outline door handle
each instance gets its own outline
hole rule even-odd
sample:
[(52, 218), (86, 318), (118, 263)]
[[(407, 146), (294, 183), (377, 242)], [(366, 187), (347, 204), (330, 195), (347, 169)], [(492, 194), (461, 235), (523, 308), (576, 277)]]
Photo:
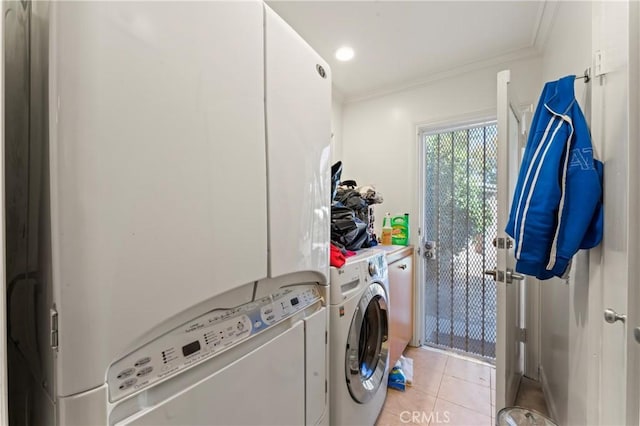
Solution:
[[(525, 279), (525, 275), (513, 272), (511, 269), (507, 269), (506, 274), (506, 283), (512, 283), (514, 279), (521, 281)], [(502, 281), (502, 272), (496, 270), (495, 268), (491, 270), (485, 270), (484, 274), (491, 276), (498, 281)]]
[(513, 280), (517, 280), (521, 281), (525, 279), (525, 276), (521, 274), (514, 272), (510, 269), (507, 269), (506, 273), (507, 279), (507, 283), (509, 283), (513, 281)]
[(637, 343), (640, 343), (640, 326), (634, 328), (634, 337)]
[(618, 314), (614, 309), (608, 308), (604, 310), (604, 318), (606, 322), (612, 324), (618, 321), (623, 322), (623, 324), (626, 320), (626, 315), (622, 314)]
[(424, 257), (427, 259), (431, 260), (435, 260), (436, 256), (436, 242), (434, 241), (425, 241), (424, 244)]
[(400, 269), (405, 270), (407, 268), (407, 264), (402, 264), (398, 266)]

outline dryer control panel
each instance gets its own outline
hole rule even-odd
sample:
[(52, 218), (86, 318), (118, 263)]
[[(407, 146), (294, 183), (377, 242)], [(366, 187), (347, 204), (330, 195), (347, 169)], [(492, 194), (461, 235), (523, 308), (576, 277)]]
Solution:
[(229, 309), (215, 309), (181, 326), (158, 338), (111, 365), (107, 374), (107, 382), (109, 390), (109, 398), (111, 402), (118, 400), (141, 389), (172, 376), (215, 355), (220, 352), (268, 328), (319, 301), (321, 297), (315, 285), (286, 287), (269, 296)]

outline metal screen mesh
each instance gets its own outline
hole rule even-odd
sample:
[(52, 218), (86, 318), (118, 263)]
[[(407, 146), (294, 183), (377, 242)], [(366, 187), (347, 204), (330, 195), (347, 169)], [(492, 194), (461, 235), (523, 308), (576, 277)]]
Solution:
[(425, 240), (435, 242), (435, 257), (423, 259), (426, 263), (426, 299), (425, 338), (427, 344), (466, 352), (488, 358), (495, 358), (496, 326), (496, 283), (484, 274), (484, 270), (495, 268), (496, 252), (492, 242), (496, 234), (496, 144), (497, 130), (496, 123), (477, 127), (424, 136), (426, 148)]

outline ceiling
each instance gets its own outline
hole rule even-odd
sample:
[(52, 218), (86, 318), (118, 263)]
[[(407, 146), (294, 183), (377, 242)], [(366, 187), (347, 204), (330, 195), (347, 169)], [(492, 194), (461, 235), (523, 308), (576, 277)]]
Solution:
[[(390, 92), (423, 83), (443, 74), (476, 67), (538, 53), (553, 16), (553, 2), (534, 1), (280, 1), (267, 0), (268, 4), (300, 34), (331, 65), (334, 87), (346, 102)], [(355, 56), (351, 62), (338, 62), (334, 55), (337, 48), (346, 44), (354, 48)]]

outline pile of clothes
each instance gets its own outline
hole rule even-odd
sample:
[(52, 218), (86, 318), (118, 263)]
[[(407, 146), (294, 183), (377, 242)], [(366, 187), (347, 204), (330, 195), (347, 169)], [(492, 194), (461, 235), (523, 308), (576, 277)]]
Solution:
[(342, 163), (338, 162), (332, 166), (332, 194), (331, 217), (331, 242), (340, 250), (357, 250), (377, 245), (377, 238), (373, 229), (372, 205), (382, 203), (383, 199), (381, 194), (376, 191), (374, 187), (370, 185), (358, 187), (356, 182), (352, 180), (341, 182)]

